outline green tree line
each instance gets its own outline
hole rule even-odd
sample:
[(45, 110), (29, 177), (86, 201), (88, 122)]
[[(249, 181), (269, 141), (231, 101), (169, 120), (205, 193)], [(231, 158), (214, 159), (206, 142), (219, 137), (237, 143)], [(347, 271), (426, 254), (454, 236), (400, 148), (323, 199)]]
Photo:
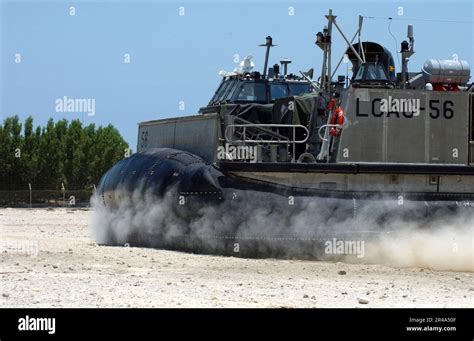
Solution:
[(35, 189), (60, 190), (63, 184), (68, 189), (73, 189), (77, 190), (90, 189), (111, 166), (124, 157), (129, 147), (116, 128), (111, 125), (104, 127), (97, 127), (93, 124), (83, 126), (80, 120), (73, 120), (69, 122), (65, 119), (55, 122), (50, 118), (45, 127), (34, 126), (31, 115), (22, 124), (17, 116), (7, 117), (0, 126), (0, 190), (22, 190), (27, 189), (30, 182)]

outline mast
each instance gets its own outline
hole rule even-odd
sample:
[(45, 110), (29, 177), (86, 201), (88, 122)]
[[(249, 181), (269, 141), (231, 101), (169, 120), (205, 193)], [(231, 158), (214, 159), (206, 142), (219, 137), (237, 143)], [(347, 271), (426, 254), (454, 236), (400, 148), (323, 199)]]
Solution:
[(272, 44), (272, 37), (267, 35), (265, 44), (261, 44), (258, 46), (265, 47), (266, 47), (266, 51), (264, 65), (263, 73), (263, 78), (266, 79), (267, 75), (268, 62), (269, 58), (270, 51), (271, 47), (277, 46)]
[(327, 75), (325, 79), (326, 85), (326, 91), (331, 92), (331, 60), (332, 48), (331, 50), (332, 44), (332, 29), (333, 23), (336, 17), (332, 15), (332, 9), (329, 10), (329, 15), (325, 16), (328, 20), (328, 29), (327, 36), (328, 34), (327, 51)]

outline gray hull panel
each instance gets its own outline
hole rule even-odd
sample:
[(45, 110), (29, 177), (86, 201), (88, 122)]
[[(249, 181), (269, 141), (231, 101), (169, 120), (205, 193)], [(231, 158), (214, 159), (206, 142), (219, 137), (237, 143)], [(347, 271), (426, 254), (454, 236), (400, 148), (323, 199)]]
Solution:
[(322, 173), (308, 172), (308, 173), (233, 171), (226, 174), (236, 177), (239, 181), (248, 182), (249, 189), (260, 186), (278, 188), (278, 191), (298, 195), (319, 196), (353, 198), (358, 197), (388, 197), (395, 200), (401, 199), (426, 200), (430, 201), (447, 200), (459, 201), (468, 200), (474, 200), (474, 175), (446, 175), (438, 176), (418, 174), (376, 174)]
[(469, 138), (469, 93), (461, 92), (438, 92), (386, 89), (351, 89), (345, 94), (343, 102), (346, 119), (340, 140), (337, 155), (337, 162), (413, 163), (439, 164), (454, 164), (465, 165), (469, 164), (468, 142)]

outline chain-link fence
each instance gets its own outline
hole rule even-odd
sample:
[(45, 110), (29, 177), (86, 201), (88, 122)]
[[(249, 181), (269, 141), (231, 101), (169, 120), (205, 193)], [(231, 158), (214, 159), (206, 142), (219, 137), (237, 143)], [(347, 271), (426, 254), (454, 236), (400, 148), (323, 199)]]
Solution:
[(31, 190), (33, 191), (28, 190), (0, 190), (0, 206), (7, 207), (29, 207), (30, 205), (33, 207), (61, 206), (70, 207), (76, 207), (74, 206), (82, 207), (90, 205), (90, 199), (93, 193), (93, 190), (67, 190), (63, 191), (59, 190)]

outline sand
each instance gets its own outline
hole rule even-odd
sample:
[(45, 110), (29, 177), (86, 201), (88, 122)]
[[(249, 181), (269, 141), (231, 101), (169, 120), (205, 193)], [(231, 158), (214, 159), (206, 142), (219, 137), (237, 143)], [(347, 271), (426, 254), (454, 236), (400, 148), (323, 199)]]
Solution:
[(90, 237), (88, 226), (90, 209), (18, 209), (6, 208), (0, 210), (0, 239), (2, 251), (0, 258), (0, 307), (320, 307), (324, 308), (335, 307), (474, 307), (474, 284), (472, 272), (459, 272), (437, 271), (421, 268), (398, 268), (375, 264), (352, 264), (296, 260), (250, 259), (192, 254), (172, 251), (130, 247), (117, 247), (99, 246)]

